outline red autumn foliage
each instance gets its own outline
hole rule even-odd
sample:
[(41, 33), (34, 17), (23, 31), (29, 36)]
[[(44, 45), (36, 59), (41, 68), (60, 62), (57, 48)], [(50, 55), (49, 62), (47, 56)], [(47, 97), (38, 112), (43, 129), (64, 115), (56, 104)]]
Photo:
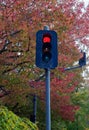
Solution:
[[(49, 25), (50, 29), (52, 29), (56, 31), (58, 35), (58, 47), (59, 51), (58, 60), (59, 64), (55, 71), (51, 76), (51, 98), (52, 104), (51, 102), (52, 109), (56, 111), (61, 115), (63, 119), (65, 119), (73, 121), (76, 110), (76, 106), (72, 105), (71, 106), (71, 102), (70, 95), (75, 92), (75, 89), (79, 81), (76, 77), (79, 73), (61, 73), (65, 71), (64, 70), (63, 68), (71, 65), (76, 61), (78, 60), (80, 55), (78, 49), (77, 45), (74, 43), (79, 42), (82, 44), (89, 46), (89, 39), (87, 38), (89, 35), (89, 5), (85, 10), (83, 3), (79, 3), (75, 0), (70, 0), (60, 1), (59, 3), (55, 0), (51, 1), (33, 0), (6, 0), (4, 1), (0, 0), (0, 56), (0, 71), (1, 83), (7, 85), (9, 89), (10, 87), (14, 90), (14, 94), (12, 94), (12, 97), (20, 93), (18, 92), (22, 92), (22, 89), (17, 86), (23, 86), (21, 85), (24, 84), (34, 89), (31, 90), (30, 88), (29, 92), (34, 92), (35, 91), (41, 99), (45, 99), (45, 84), (43, 80), (41, 81), (36, 81), (34, 80), (44, 72), (40, 70), (34, 66), (35, 60), (35, 35), (38, 30), (43, 28), (45, 24)], [(11, 83), (10, 80), (13, 81), (15, 75), (19, 78), (21, 82), (18, 84)], [(12, 36), (13, 32), (14, 32), (19, 30), (23, 30), (22, 31)], [(6, 44), (5, 40), (10, 40), (10, 44)], [(5, 83), (4, 75), (7, 79)], [(30, 78), (30, 80), (33, 80), (29, 83), (28, 83)], [(23, 90), (26, 91), (26, 89)]]

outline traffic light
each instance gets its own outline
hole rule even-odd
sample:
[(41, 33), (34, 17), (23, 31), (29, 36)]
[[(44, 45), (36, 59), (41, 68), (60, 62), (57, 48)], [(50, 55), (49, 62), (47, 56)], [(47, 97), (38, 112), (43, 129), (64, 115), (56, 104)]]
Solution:
[(44, 61), (44, 63), (48, 63), (52, 57), (51, 50), (52, 47), (51, 42), (51, 36), (48, 34), (44, 34), (43, 36), (42, 43), (43, 41), (42, 50), (42, 61)]
[(52, 69), (56, 67), (57, 67), (58, 62), (58, 58), (57, 43), (57, 33), (55, 31), (49, 30), (39, 30), (36, 34), (36, 66), (40, 68), (48, 68)]
[(86, 54), (87, 53), (83, 52), (83, 57), (79, 59), (79, 65), (82, 66), (86, 65)]

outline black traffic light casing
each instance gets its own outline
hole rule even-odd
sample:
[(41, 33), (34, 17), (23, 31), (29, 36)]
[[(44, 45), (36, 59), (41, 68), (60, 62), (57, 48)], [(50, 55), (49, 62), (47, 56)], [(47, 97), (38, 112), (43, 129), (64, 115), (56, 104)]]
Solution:
[(58, 63), (58, 55), (57, 40), (57, 33), (55, 31), (51, 30), (39, 30), (36, 34), (36, 66), (40, 68), (44, 68), (46, 69), (48, 68), (53, 69), (53, 68), (57, 67)]
[(79, 59), (79, 65), (82, 66), (86, 65), (86, 54), (87, 53), (83, 52), (83, 57)]

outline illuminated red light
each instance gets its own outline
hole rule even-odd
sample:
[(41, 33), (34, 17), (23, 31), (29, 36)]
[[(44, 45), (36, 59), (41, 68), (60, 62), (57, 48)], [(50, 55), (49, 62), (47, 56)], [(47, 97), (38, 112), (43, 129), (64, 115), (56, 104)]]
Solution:
[(47, 36), (43, 37), (43, 42), (46, 43), (50, 43), (51, 42), (51, 38)]

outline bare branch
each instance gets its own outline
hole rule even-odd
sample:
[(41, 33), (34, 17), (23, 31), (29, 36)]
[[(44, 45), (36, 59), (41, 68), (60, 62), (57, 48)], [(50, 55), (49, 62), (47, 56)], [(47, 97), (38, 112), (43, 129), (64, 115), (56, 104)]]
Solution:
[(17, 67), (22, 65), (26, 63), (29, 63), (29, 61), (23, 61), (23, 62), (16, 64), (17, 65), (12, 68), (5, 70), (4, 70), (2, 74), (8, 73), (9, 72), (17, 68)]

